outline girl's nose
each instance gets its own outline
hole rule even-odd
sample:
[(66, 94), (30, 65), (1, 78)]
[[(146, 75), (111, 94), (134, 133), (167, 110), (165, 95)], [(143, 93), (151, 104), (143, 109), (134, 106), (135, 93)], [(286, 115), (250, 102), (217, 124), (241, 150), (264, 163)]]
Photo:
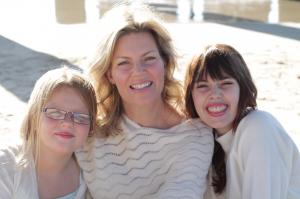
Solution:
[(60, 121), (65, 124), (66, 123), (74, 125), (74, 118), (72, 117), (74, 117), (72, 113), (71, 112), (67, 112), (69, 113), (66, 113), (65, 118), (62, 120)]
[(222, 91), (219, 85), (214, 85), (211, 89), (211, 97), (217, 98), (221, 96), (222, 95)]

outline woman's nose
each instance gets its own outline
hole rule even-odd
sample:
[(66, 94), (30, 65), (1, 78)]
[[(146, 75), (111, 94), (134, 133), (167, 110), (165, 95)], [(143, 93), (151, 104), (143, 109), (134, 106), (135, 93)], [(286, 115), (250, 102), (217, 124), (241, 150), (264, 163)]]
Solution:
[(134, 71), (140, 73), (140, 72), (144, 72), (145, 68), (143, 63), (139, 61), (137, 62), (136, 62), (134, 67)]

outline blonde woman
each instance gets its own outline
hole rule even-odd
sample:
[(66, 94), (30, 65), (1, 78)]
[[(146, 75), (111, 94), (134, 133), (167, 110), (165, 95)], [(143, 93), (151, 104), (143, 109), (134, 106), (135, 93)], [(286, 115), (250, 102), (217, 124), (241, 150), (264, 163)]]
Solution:
[(80, 165), (83, 170), (85, 180), (93, 198), (135, 199), (148, 198), (202, 198), (206, 185), (206, 177), (211, 160), (213, 149), (213, 139), (211, 131), (198, 120), (186, 120), (180, 111), (182, 104), (182, 95), (181, 87), (178, 81), (174, 79), (173, 74), (176, 67), (176, 56), (169, 33), (146, 7), (133, 7), (124, 5), (113, 9), (104, 16), (102, 24), (105, 37), (101, 38), (101, 42), (95, 58), (90, 67), (89, 73), (96, 88), (101, 126), (97, 130), (97, 137), (93, 142), (88, 142), (84, 149), (76, 153)]
[(79, 73), (70, 69), (64, 68), (52, 70), (46, 73), (37, 81), (29, 99), (28, 106), (21, 130), (22, 144), (17, 146), (12, 146), (0, 149), (0, 198), (31, 199), (43, 199), (47, 198), (66, 199), (78, 199), (85, 198), (86, 194), (86, 185), (83, 180), (80, 169), (77, 163), (74, 155), (74, 151), (80, 148), (94, 129), (97, 109), (95, 92), (92, 86), (86, 78)]

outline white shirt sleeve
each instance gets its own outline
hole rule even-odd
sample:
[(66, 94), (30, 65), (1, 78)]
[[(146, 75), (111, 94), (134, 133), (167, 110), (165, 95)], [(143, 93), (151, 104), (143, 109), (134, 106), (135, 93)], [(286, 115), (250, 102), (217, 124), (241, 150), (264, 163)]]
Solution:
[(28, 159), (28, 162), (18, 166), (18, 160), (21, 148), (18, 146), (11, 146), (4, 149), (0, 149), (0, 199), (6, 199), (10, 198), (19, 199), (19, 198), (26, 199), (38, 199), (37, 183), (36, 179), (34, 163), (32, 159)]
[(9, 159), (9, 154), (7, 150), (2, 150), (1, 148), (0, 153), (0, 198), (13, 198), (13, 184), (14, 172), (13, 170), (14, 166), (12, 163), (12, 161), (10, 157)]
[[(278, 121), (269, 114), (261, 111), (253, 111), (241, 121), (237, 129), (228, 161), (228, 173), (229, 177), (228, 182), (227, 197), (231, 199), (239, 198), (240, 199), (285, 199), (288, 195), (291, 177), (295, 161), (295, 156), (300, 156), (295, 145)], [(298, 183), (300, 178), (298, 173)], [(300, 167), (298, 160), (297, 166)]]

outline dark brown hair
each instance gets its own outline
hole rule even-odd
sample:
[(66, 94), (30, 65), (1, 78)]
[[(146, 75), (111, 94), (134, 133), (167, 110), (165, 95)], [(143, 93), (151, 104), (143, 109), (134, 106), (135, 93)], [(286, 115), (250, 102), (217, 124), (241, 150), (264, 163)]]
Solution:
[[(243, 58), (237, 50), (230, 46), (225, 44), (208, 45), (201, 54), (197, 56), (195, 56), (189, 64), (185, 78), (185, 106), (187, 115), (192, 118), (198, 118), (199, 116), (196, 111), (192, 95), (192, 91), (196, 83), (209, 75), (212, 79), (217, 80), (223, 79), (224, 75), (228, 75), (236, 80), (240, 88), (240, 93), (236, 116), (233, 122), (233, 132), (235, 132), (240, 121), (246, 115), (252, 110), (256, 109), (257, 103), (256, 105), (257, 90), (252, 78), (249, 70)], [(224, 189), (226, 185), (226, 174), (225, 155), (224, 151), (219, 143), (215, 141), (215, 147), (212, 161), (213, 177), (212, 185), (216, 193), (221, 193)]]

